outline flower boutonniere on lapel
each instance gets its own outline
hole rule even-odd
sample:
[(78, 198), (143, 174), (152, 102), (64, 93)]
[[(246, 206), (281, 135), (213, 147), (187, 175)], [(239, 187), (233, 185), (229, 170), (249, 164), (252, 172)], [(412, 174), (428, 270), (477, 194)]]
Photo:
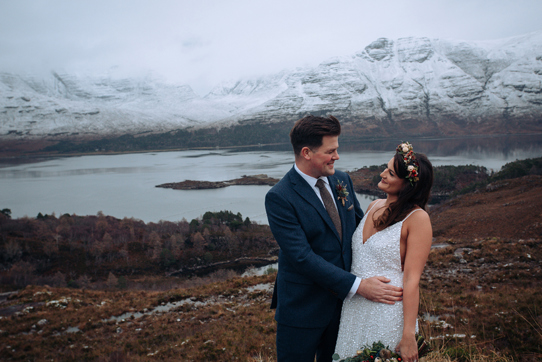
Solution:
[(338, 196), (338, 200), (340, 200), (341, 201), (343, 206), (345, 206), (345, 202), (347, 201), (347, 197), (349, 194), (347, 187), (342, 181), (338, 180), (337, 181), (336, 189)]

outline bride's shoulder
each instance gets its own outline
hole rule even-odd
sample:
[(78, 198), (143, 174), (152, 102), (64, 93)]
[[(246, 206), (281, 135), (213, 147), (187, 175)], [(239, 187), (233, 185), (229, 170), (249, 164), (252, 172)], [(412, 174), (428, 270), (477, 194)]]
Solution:
[(411, 223), (415, 223), (417, 224), (421, 222), (426, 222), (430, 223), (430, 217), (426, 210), (425, 210), (421, 208), (417, 207), (412, 210), (409, 213), (404, 221), (408, 224)]
[[(417, 245), (419, 246), (424, 245), (430, 245), (432, 238), (432, 227), (429, 215), (426, 211), (420, 208), (415, 208), (417, 209), (412, 210), (403, 223), (402, 233), (402, 237), (406, 238), (408, 244)], [(413, 236), (412, 238), (409, 236)]]
[(382, 199), (377, 199), (373, 201), (372, 201), (367, 208), (366, 213), (370, 211), (373, 207), (374, 206), (378, 203), (379, 203), (384, 200)]

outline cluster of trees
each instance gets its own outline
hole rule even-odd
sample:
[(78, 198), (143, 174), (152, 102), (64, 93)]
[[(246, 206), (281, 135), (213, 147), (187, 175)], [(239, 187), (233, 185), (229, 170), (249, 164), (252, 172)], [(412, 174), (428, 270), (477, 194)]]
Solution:
[(491, 176), (491, 175), (485, 166), (466, 165), (460, 166), (440, 166), (434, 167), (434, 180), (432, 194), (444, 198), (454, 195), (471, 191), (481, 185), (486, 183)]
[[(491, 176), (487, 169), (482, 166), (466, 165), (464, 166), (438, 166), (434, 167), (434, 179), (430, 203), (433, 204), (438, 203), (456, 195), (467, 191), (471, 191), (483, 184), (487, 183)], [(380, 175), (387, 165), (380, 166), (368, 166), (349, 173), (353, 179), (354, 189), (358, 192), (373, 194), (385, 198), (385, 194), (377, 187), (381, 179)]]
[(485, 167), (469, 165), (465, 166), (443, 166), (435, 167), (435, 181), (433, 190), (451, 196), (472, 192), (478, 189), (484, 189), (487, 185), (496, 181), (517, 178), (530, 175), (542, 175), (542, 158), (519, 160), (507, 163), (497, 172), (489, 172)]
[(148, 223), (132, 218), (119, 219), (99, 213), (95, 216), (81, 216), (65, 214), (59, 217), (39, 214), (36, 218), (11, 219), (8, 211), (0, 213), (1, 283), (23, 286), (31, 282), (37, 284), (62, 285), (68, 283), (84, 286), (93, 280), (118, 278), (119, 284), (126, 281), (119, 279), (129, 275), (161, 275), (169, 271), (243, 257), (266, 257), (277, 246), (268, 226), (251, 222), (249, 218), (242, 219), (242, 215), (226, 211), (205, 213), (203, 217), (189, 221)]
[[(495, 172), (489, 171), (486, 167), (473, 165), (447, 166), (434, 166), (434, 181), (432, 191), (432, 198), (429, 203), (438, 203), (449, 198), (462, 194), (485, 188), (488, 184), (499, 180), (510, 179), (531, 175), (542, 175), (542, 158), (518, 160), (505, 164), (499, 172)], [(349, 173), (353, 180), (355, 189), (375, 194), (384, 197), (383, 193), (379, 191), (377, 186), (381, 179), (380, 174), (387, 165), (365, 167)], [(370, 179), (370, 183), (364, 183), (363, 178)]]
[(502, 168), (498, 173), (494, 175), (493, 180), (509, 179), (521, 177), (529, 175), (542, 175), (542, 158), (535, 158), (533, 159), (517, 160), (517, 161), (505, 164)]

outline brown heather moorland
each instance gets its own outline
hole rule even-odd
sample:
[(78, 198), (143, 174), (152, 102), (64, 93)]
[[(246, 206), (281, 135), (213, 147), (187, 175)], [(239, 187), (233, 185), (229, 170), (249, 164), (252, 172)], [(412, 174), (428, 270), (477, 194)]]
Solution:
[[(275, 323), (269, 305), (275, 274), (270, 268), (268, 275), (243, 277), (231, 270), (219, 270), (204, 276), (184, 274), (174, 277), (164, 276), (187, 263), (194, 266), (240, 256), (265, 256), (277, 246), (266, 237), (266, 226), (243, 221), (229, 213), (207, 215), (207, 219), (181, 223), (143, 225), (132, 220), (117, 220), (100, 215), (92, 222), (72, 216), (52, 217), (20, 221), (34, 227), (40, 237), (8, 223), (7, 217), (1, 220), (2, 237), (2, 247), (15, 259), (3, 262), (2, 283), (4, 293), (0, 297), (0, 360), (27, 361), (149, 361), (160, 360), (183, 361), (275, 361)], [(542, 177), (530, 163), (528, 176), (488, 179), (486, 183), (430, 209), (435, 237), (432, 250), (421, 281), (420, 329), (433, 346), (434, 352), (425, 358), (425, 362), (482, 361), (539, 361), (542, 357), (542, 252), (540, 245), (542, 230)], [(77, 226), (86, 223), (94, 238), (80, 239)], [(71, 256), (75, 256), (87, 266), (77, 274)], [(44, 275), (36, 275), (36, 268), (42, 268)], [(163, 249), (174, 248), (172, 257)], [(249, 249), (253, 242), (258, 249)]]

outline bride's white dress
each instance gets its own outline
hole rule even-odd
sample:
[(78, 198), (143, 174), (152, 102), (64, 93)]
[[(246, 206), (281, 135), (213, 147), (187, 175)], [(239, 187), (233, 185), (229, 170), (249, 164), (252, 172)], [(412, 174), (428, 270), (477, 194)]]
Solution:
[[(403, 328), (403, 302), (397, 302), (392, 305), (372, 302), (356, 294), (351, 298), (344, 301), (335, 351), (341, 359), (355, 355), (357, 350), (366, 345), (370, 346), (375, 342), (381, 341), (393, 351), (401, 339)], [(363, 229), (369, 209), (352, 236), (352, 265), (351, 272), (362, 279), (377, 276), (384, 276), (390, 279), (392, 285), (403, 287), (403, 274), (401, 266), (400, 247), (400, 239), (402, 224), (410, 216), (412, 212), (402, 221), (392, 225), (374, 234), (363, 244)], [(373, 207), (382, 202), (378, 201)]]

